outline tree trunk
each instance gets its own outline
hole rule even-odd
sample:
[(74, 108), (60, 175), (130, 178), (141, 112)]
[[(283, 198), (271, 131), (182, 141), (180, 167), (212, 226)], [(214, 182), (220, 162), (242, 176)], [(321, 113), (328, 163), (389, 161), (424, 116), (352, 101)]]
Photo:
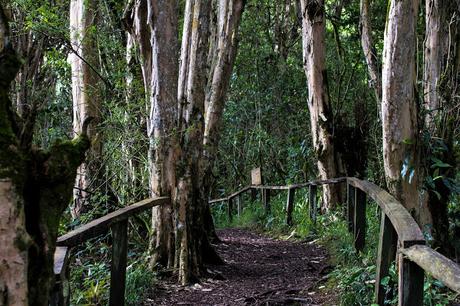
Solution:
[(78, 169), (74, 192), (74, 205), (72, 209), (72, 214), (73, 218), (78, 218), (82, 212), (84, 212), (89, 204), (90, 189), (93, 188), (101, 165), (99, 161), (102, 148), (100, 136), (95, 128), (100, 121), (101, 107), (101, 100), (99, 96), (99, 83), (98, 77), (94, 70), (98, 65), (98, 57), (96, 41), (96, 35), (94, 27), (97, 9), (97, 0), (72, 0), (70, 4), (70, 38), (73, 51), (69, 56), (72, 72), (73, 121), (74, 134), (77, 135), (82, 132), (83, 121), (88, 117), (94, 117), (89, 129), (89, 135), (92, 145), (85, 162)]
[[(157, 5), (140, 0), (127, 10), (126, 20), (131, 32), (140, 46), (141, 57), (148, 59), (143, 61), (144, 82), (148, 84), (150, 76), (150, 88), (151, 114), (148, 128), (151, 141), (152, 191), (157, 195), (170, 194), (174, 206), (159, 210), (153, 217), (153, 225), (156, 232), (152, 244), (154, 251), (153, 262), (171, 266), (173, 262), (179, 273), (179, 281), (184, 284), (201, 275), (203, 266), (203, 258), (211, 257), (215, 262), (220, 260), (209, 242), (206, 231), (205, 222), (208, 211), (207, 200), (203, 192), (202, 183), (204, 170), (203, 161), (205, 126), (205, 101), (219, 105), (222, 112), (224, 98), (234, 58), (236, 40), (234, 26), (239, 23), (243, 1), (238, 0), (239, 5), (233, 6), (232, 2), (220, 1), (225, 10), (221, 15), (222, 33), (224, 37), (219, 37), (220, 45), (219, 53), (213, 61), (217, 63), (212, 71), (216, 79), (208, 101), (206, 97), (208, 43), (211, 2), (202, 0), (190, 0), (186, 2), (181, 55), (179, 69), (176, 61), (171, 60), (177, 52), (177, 14), (175, 1), (165, 1)], [(232, 10), (239, 10), (239, 15), (234, 15)], [(151, 58), (151, 67), (146, 66)], [(229, 11), (229, 6), (234, 8)]]
[[(307, 78), (309, 96), (308, 103), (313, 144), (318, 162), (317, 163), (319, 175), (321, 179), (334, 178), (337, 174), (337, 168), (335, 158), (335, 151), (333, 141), (333, 123), (332, 112), (329, 99), (325, 61), (326, 50), (325, 47), (325, 15), (324, 1), (302, 0), (301, 3), (303, 26), (302, 24), (304, 68)], [(340, 198), (340, 189), (335, 185), (324, 185), (323, 190), (323, 209), (327, 210), (333, 207), (337, 203)]]
[[(426, 0), (426, 34), (424, 56), (424, 90), (425, 122), (427, 131), (431, 137), (428, 148), (430, 152), (426, 155), (440, 160), (451, 165), (455, 165), (455, 158), (453, 152), (453, 134), (454, 128), (450, 110), (458, 104), (458, 86), (460, 79), (459, 71), (460, 29), (460, 6), (458, 1), (434, 0)], [(444, 168), (432, 167), (432, 160), (425, 160), (427, 173), (431, 178), (433, 185), (428, 188), (428, 197), (426, 198), (433, 222), (433, 235), (435, 239), (435, 246), (447, 255), (453, 255), (453, 249), (449, 233), (448, 204), (451, 191), (444, 183), (445, 178), (455, 178), (455, 171), (452, 167)], [(447, 150), (438, 150), (432, 149), (439, 146), (439, 141), (443, 142)]]
[[(188, 0), (186, 6), (194, 9), (189, 13), (192, 18), (191, 23), (188, 19), (184, 21), (184, 30), (188, 23), (192, 25), (191, 30), (186, 37), (184, 32), (181, 58), (188, 58), (187, 81), (185, 90), (186, 94), (182, 104), (180, 116), (183, 122), (181, 142), (182, 153), (181, 160), (186, 167), (177, 169), (178, 188), (177, 215), (177, 238), (180, 244), (180, 251), (177, 258), (179, 265), (179, 281), (183, 284), (188, 283), (192, 277), (198, 277), (202, 274), (203, 258), (207, 256), (218, 257), (214, 250), (210, 245), (205, 227), (205, 210), (207, 206), (207, 198), (203, 193), (202, 185), (203, 170), (202, 165), (204, 125), (204, 112), (205, 100), (207, 59), (211, 3), (205, 0)], [(179, 84), (183, 80), (179, 77)], [(189, 41), (189, 45), (185, 42)]]
[[(147, 131), (149, 139), (149, 154), (150, 191), (152, 196), (168, 195), (174, 198), (175, 190), (175, 165), (177, 157), (177, 134), (174, 132), (177, 126), (177, 81), (178, 77), (177, 56), (177, 3), (173, 0), (166, 0), (154, 2), (143, 0), (137, 0), (132, 2), (125, 12), (125, 22), (139, 47), (146, 98), (149, 103), (149, 117), (147, 121)], [(160, 265), (164, 267), (173, 267), (175, 254), (173, 216), (173, 206), (167, 205), (152, 209), (152, 227), (153, 231), (150, 243), (150, 251), (152, 255), (151, 266)]]
[(20, 147), (20, 136), (25, 122), (14, 112), (8, 94), (10, 85), (20, 67), (20, 61), (10, 45), (8, 26), (2, 7), (0, 5), (0, 72), (0, 138), (0, 215), (0, 240), (2, 247), (0, 258), (0, 301), (2, 305), (48, 305), (49, 291), (54, 281), (53, 266), (53, 257), (60, 218), (70, 200), (77, 168), (83, 160), (85, 152), (90, 145), (86, 134), (88, 119), (83, 126), (83, 134), (72, 141), (56, 141), (47, 151), (29, 147)]
[(392, 1), (390, 7), (385, 34), (383, 59), (382, 80), (382, 110), (384, 166), (387, 184), (390, 191), (410, 212), (421, 226), (430, 222), (425, 205), (421, 207), (419, 194), (421, 177), (420, 172), (418, 126), (416, 95), (416, 68), (415, 64), (416, 40), (416, 28), (418, 8), (418, 0), (409, 1)]
[(374, 89), (376, 100), (377, 101), (379, 118), (380, 118), (380, 104), (382, 99), (382, 95), (381, 72), (379, 67), (377, 55), (373, 41), (372, 35), (372, 31), (370, 22), (369, 9), (369, 4), (370, 0), (360, 0), (360, 21), (361, 39), (361, 43), (367, 65), (368, 69), (369, 79), (370, 86)]
[[(208, 59), (210, 63), (208, 90), (205, 103), (205, 124), (203, 144), (203, 162), (202, 167), (203, 171), (202, 192), (203, 196), (207, 199), (210, 191), (212, 166), (217, 152), (223, 111), (232, 71), (237, 52), (238, 40), (238, 30), (244, 8), (245, 1), (241, 0), (219, 0), (214, 10), (217, 11), (217, 20), (211, 19), (211, 32), (216, 35), (211, 36), (211, 41)], [(206, 200), (204, 211), (205, 225), (208, 235), (212, 241), (219, 241), (215, 231), (210, 208)]]
[[(170, 194), (173, 200), (176, 193), (174, 189), (176, 181), (175, 166), (177, 155), (177, 135), (174, 131), (177, 126), (177, 89), (178, 69), (177, 56), (178, 52), (177, 29), (177, 3), (173, 0), (163, 0), (156, 3), (149, 3), (149, 8), (152, 19), (148, 20), (153, 43), (152, 48), (153, 52), (152, 59), (152, 79), (150, 85), (149, 99), (150, 103), (150, 116), (147, 126), (150, 145), (149, 153), (150, 165), (150, 180), (152, 194), (157, 196)], [(172, 207), (166, 206), (159, 209), (154, 209), (152, 217), (152, 224), (154, 232), (151, 247), (153, 254), (152, 264), (159, 264), (169, 267), (174, 263), (174, 244), (172, 214)]]

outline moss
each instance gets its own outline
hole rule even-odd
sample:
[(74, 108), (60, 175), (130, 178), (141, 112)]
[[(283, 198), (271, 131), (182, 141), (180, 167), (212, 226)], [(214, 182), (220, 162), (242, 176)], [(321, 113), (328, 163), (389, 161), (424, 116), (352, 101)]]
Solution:
[(18, 148), (18, 142), (15, 134), (16, 124), (13, 116), (12, 105), (8, 96), (8, 92), (11, 81), (13, 80), (20, 66), (20, 62), (15, 52), (8, 46), (7, 46), (1, 55), (0, 64), (0, 69), (1, 73), (0, 80), (0, 177), (8, 177), (13, 179), (16, 186), (23, 180), (23, 166), (24, 162), (23, 157)]
[(31, 152), (32, 156), (28, 168), (29, 176), (25, 188), (27, 229), (34, 241), (35, 248), (30, 249), (29, 254), (30, 261), (29, 270), (29, 300), (37, 301), (37, 305), (47, 304), (48, 292), (52, 282), (53, 253), (54, 253), (60, 219), (64, 210), (69, 204), (72, 194), (77, 169), (84, 159), (86, 150), (91, 146), (87, 135), (82, 135), (71, 141), (57, 140), (47, 151), (37, 150)]

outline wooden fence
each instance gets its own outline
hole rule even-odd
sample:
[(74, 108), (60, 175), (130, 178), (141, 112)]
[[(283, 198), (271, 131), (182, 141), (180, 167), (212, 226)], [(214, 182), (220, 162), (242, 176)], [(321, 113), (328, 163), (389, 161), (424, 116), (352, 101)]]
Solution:
[(423, 287), (425, 271), (454, 291), (460, 293), (460, 266), (426, 245), (424, 237), (418, 225), (403, 205), (387, 192), (373, 183), (355, 178), (348, 177), (284, 186), (270, 186), (254, 185), (248, 186), (226, 197), (209, 201), (210, 204), (224, 201), (228, 203), (227, 210), (229, 219), (232, 220), (235, 199), (238, 199), (237, 206), (239, 215), (242, 208), (242, 196), (244, 192), (250, 191), (252, 200), (254, 200), (256, 190), (261, 191), (263, 205), (268, 213), (270, 212), (270, 191), (275, 190), (287, 190), (286, 210), (286, 223), (292, 226), (292, 214), (294, 206), (295, 191), (300, 188), (309, 188), (309, 216), (314, 223), (318, 212), (317, 201), (317, 194), (318, 186), (328, 184), (347, 183), (347, 205), (346, 216), (348, 227), (354, 238), (354, 246), (356, 250), (362, 251), (365, 245), (367, 196), (371, 199), (380, 207), (381, 217), (378, 252), (376, 265), (377, 269), (375, 284), (375, 302), (379, 305), (384, 305), (385, 291), (380, 281), (388, 275), (391, 263), (396, 258), (399, 267), (398, 272), (398, 306), (418, 306), (423, 305)]
[(169, 198), (165, 197), (154, 198), (146, 199), (103, 216), (59, 237), (57, 241), (57, 247), (54, 256), (54, 272), (56, 280), (50, 299), (50, 305), (63, 306), (70, 304), (70, 291), (68, 278), (69, 272), (68, 266), (71, 248), (81, 243), (105, 233), (110, 229), (112, 234), (112, 252), (111, 269), (110, 292), (109, 305), (113, 306), (124, 305), (127, 253), (128, 218), (155, 206), (163, 205), (169, 202)]

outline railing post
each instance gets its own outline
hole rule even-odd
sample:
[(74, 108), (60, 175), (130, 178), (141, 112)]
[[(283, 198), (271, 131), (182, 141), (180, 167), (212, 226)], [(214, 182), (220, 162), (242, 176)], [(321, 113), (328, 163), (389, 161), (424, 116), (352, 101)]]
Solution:
[(347, 218), (348, 228), (349, 232), (353, 233), (354, 229), (354, 212), (355, 192), (355, 187), (350, 184), (347, 184)]
[[(55, 252), (54, 263), (55, 283), (51, 292), (50, 297), (49, 306), (65, 306), (70, 305), (70, 294), (69, 271), (68, 259), (69, 257), (69, 251), (68, 247), (60, 247), (58, 246)], [(56, 254), (60, 255), (64, 254), (66, 255), (59, 258), (59, 266), (57, 271), (56, 268), (56, 260), (57, 262)]]
[(243, 207), (243, 194), (239, 194), (238, 197), (237, 207), (237, 211), (238, 217), (240, 217)]
[(310, 219), (314, 222), (312, 223), (316, 224), (317, 212), (317, 186), (315, 185), (309, 185), (309, 209)]
[(354, 224), (354, 246), (357, 251), (361, 251), (364, 249), (365, 243), (366, 219), (366, 194), (361, 190), (355, 187), (355, 191)]
[(251, 195), (251, 202), (255, 202), (257, 197), (257, 190), (256, 188), (252, 188), (250, 189)]
[(232, 222), (233, 218), (233, 198), (228, 198), (228, 204), (227, 208), (228, 216), (229, 221)]
[[(423, 298), (424, 276), (424, 270), (415, 263), (406, 258), (402, 253), (398, 254), (399, 268), (399, 280), (398, 289), (399, 295), (398, 302), (398, 306), (408, 306), (423, 305)], [(408, 247), (412, 245), (408, 244), (402, 247)]]
[(263, 200), (263, 201), (266, 213), (269, 214), (270, 214), (271, 210), (270, 199), (270, 189), (268, 189), (264, 188), (263, 190), (262, 188)]
[(120, 306), (124, 305), (125, 291), (126, 274), (127, 252), (127, 234), (128, 220), (126, 219), (111, 225), (112, 237), (112, 253), (111, 272), (110, 293), (109, 306)]
[(375, 295), (375, 300), (376, 304), (383, 306), (385, 298), (385, 289), (382, 285), (381, 282), (383, 278), (389, 275), (389, 270), (390, 266), (396, 255), (396, 251), (397, 235), (393, 226), (390, 220), (382, 210), (381, 215), (381, 221), (379, 239), (379, 243), (377, 257), (376, 272)]
[(286, 207), (286, 211), (287, 215), (286, 221), (287, 225), (291, 226), (293, 225), (292, 218), (293, 207), (295, 195), (295, 188), (289, 188), (288, 191)]

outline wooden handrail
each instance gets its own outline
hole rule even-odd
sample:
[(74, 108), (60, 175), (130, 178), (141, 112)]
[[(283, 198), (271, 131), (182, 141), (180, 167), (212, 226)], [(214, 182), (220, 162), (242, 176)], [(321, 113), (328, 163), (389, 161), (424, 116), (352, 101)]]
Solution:
[(452, 290), (460, 293), (460, 266), (454, 262), (428, 246), (424, 245), (415, 245), (411, 247), (402, 249), (399, 251), (406, 256), (410, 260), (414, 262), (435, 278), (441, 281), (441, 282)]
[(69, 305), (70, 301), (70, 297), (68, 279), (68, 260), (71, 247), (75, 246), (87, 240), (102, 234), (110, 229), (113, 237), (111, 271), (110, 294), (109, 305), (124, 305), (127, 253), (127, 240), (128, 218), (145, 210), (153, 207), (169, 203), (170, 199), (167, 197), (159, 197), (155, 198), (149, 198), (107, 214), (61, 236), (57, 240), (57, 247), (54, 256), (54, 271), (56, 282), (50, 297), (50, 305)]
[(170, 201), (168, 197), (158, 197), (156, 198), (149, 198), (110, 213), (104, 216), (94, 220), (71, 231), (62, 236), (58, 237), (57, 242), (57, 246), (75, 246), (89, 239), (102, 234), (108, 230), (112, 224), (116, 223), (129, 218), (131, 216), (151, 207), (162, 205)]
[[(362, 180), (355, 178), (347, 178), (347, 183), (363, 191), (377, 203), (390, 220), (398, 235), (399, 240), (404, 244), (408, 243), (413, 245), (416, 242), (424, 243), (425, 241), (423, 234), (416, 222), (402, 204), (386, 191), (371, 182)], [(408, 245), (404, 245), (406, 248)]]
[(363, 250), (365, 242), (365, 234), (366, 222), (365, 218), (366, 202), (367, 195), (380, 207), (382, 212), (377, 263), (376, 288), (375, 294), (377, 304), (383, 305), (385, 296), (381, 281), (389, 272), (390, 263), (395, 259), (397, 246), (399, 250), (398, 260), (399, 264), (399, 306), (413, 305), (421, 305), (423, 298), (423, 282), (424, 270), (454, 291), (460, 293), (460, 266), (453, 261), (427, 246), (423, 234), (418, 225), (404, 206), (388, 192), (371, 182), (352, 177), (325, 180), (320, 180), (282, 186), (254, 185), (246, 187), (226, 197), (209, 201), (209, 203), (228, 201), (228, 210), (229, 218), (232, 218), (233, 198), (248, 190), (261, 190), (262, 201), (267, 213), (270, 213), (270, 190), (288, 190), (286, 206), (287, 217), (286, 221), (288, 225), (292, 224), (293, 199), (295, 194), (295, 189), (309, 187), (310, 218), (315, 222), (317, 213), (316, 200), (317, 185), (332, 184), (346, 182), (348, 187), (347, 196), (347, 208), (349, 228), (354, 237), (354, 246), (359, 251)]

